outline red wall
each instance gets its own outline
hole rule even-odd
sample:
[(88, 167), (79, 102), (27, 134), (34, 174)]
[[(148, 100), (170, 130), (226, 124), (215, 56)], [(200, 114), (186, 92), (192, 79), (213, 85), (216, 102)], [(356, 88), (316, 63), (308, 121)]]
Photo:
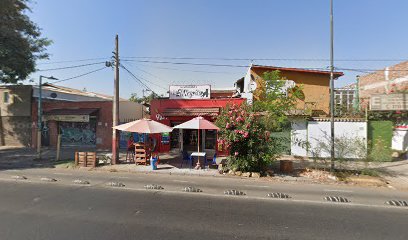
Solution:
[[(171, 121), (179, 121), (184, 122), (190, 120), (196, 116), (177, 116), (165, 117), (161, 119), (159, 118), (162, 112), (166, 109), (170, 108), (174, 109), (191, 108), (216, 108), (214, 107), (223, 108), (230, 104), (236, 104), (241, 105), (247, 99), (237, 98), (226, 98), (224, 99), (209, 99), (191, 100), (159, 99), (155, 99), (151, 101), (150, 111), (151, 115), (151, 119), (158, 121), (169, 126)], [(170, 150), (170, 145), (160, 145), (160, 152), (166, 152)], [(214, 121), (216, 117), (202, 116), (210, 121)], [(157, 141), (161, 143), (160, 139)]]
[[(46, 101), (42, 103), (43, 112), (45, 112), (56, 109), (69, 109), (90, 108), (99, 109), (97, 115), (96, 138), (102, 141), (95, 146), (99, 149), (111, 149), (112, 139), (112, 101), (103, 101), (81, 102), (50, 101)], [(57, 125), (55, 121), (49, 121), (48, 125), (50, 133), (50, 146), (56, 147), (58, 130)], [(32, 107), (32, 118), (33, 126), (37, 126), (37, 102), (33, 100)], [(37, 127), (33, 127), (32, 134), (32, 147), (37, 147)]]

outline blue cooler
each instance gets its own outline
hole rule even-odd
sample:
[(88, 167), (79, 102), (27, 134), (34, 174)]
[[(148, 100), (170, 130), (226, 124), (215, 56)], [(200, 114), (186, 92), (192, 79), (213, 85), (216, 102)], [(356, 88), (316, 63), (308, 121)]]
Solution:
[(151, 162), (152, 170), (157, 170), (157, 164), (158, 160), (157, 157), (155, 157), (151, 159)]

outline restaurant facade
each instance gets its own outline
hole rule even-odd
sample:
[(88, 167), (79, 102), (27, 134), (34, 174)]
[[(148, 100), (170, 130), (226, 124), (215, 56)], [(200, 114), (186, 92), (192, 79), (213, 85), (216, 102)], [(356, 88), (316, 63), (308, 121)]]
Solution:
[[(170, 86), (169, 98), (165, 98), (155, 99), (151, 101), (150, 111), (151, 119), (162, 123), (168, 126), (172, 127), (200, 116), (214, 123), (222, 108), (232, 104), (241, 104), (247, 99), (234, 97), (235, 89), (221, 90), (212, 90), (210, 85), (190, 85), (188, 86)], [(192, 129), (175, 129), (170, 133), (161, 135), (156, 137), (159, 152), (180, 151), (185, 151), (190, 152), (197, 151), (198, 137), (198, 130)], [(201, 130), (200, 135), (200, 148), (207, 153), (207, 156), (212, 156), (215, 152), (218, 155), (223, 155), (222, 149), (218, 149), (217, 142), (217, 132), (214, 130)]]

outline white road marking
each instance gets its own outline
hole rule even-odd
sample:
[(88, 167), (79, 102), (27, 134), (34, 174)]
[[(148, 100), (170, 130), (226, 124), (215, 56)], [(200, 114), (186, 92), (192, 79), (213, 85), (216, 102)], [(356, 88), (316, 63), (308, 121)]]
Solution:
[(70, 173), (61, 173), (57, 172), (52, 174), (56, 175), (60, 175), (71, 176), (74, 174)]
[(272, 186), (257, 185), (243, 185), (246, 187), (251, 187), (266, 188), (271, 188)]
[(188, 183), (194, 183), (194, 182), (182, 180), (171, 180), (174, 182)]
[(324, 191), (329, 192), (342, 192), (347, 193), (351, 193), (354, 191), (349, 190), (345, 190), (331, 189), (324, 189)]

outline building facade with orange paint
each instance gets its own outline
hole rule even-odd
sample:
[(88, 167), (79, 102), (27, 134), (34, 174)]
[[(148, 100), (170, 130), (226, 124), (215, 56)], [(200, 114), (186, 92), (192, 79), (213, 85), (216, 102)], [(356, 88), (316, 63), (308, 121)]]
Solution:
[[(240, 95), (248, 99), (252, 97), (253, 101), (261, 101), (265, 93), (265, 81), (263, 77), (265, 72), (269, 72), (279, 70), (281, 79), (288, 81), (292, 81), (293, 86), (302, 86), (304, 98), (298, 101), (296, 108), (297, 115), (303, 115), (307, 112), (310, 112), (314, 116), (328, 116), (330, 113), (330, 72), (328, 71), (315, 70), (298, 68), (290, 68), (269, 66), (253, 65), (249, 69), (247, 75), (236, 82), (237, 90), (242, 94)], [(336, 79), (344, 75), (342, 72), (334, 72), (334, 78)]]

